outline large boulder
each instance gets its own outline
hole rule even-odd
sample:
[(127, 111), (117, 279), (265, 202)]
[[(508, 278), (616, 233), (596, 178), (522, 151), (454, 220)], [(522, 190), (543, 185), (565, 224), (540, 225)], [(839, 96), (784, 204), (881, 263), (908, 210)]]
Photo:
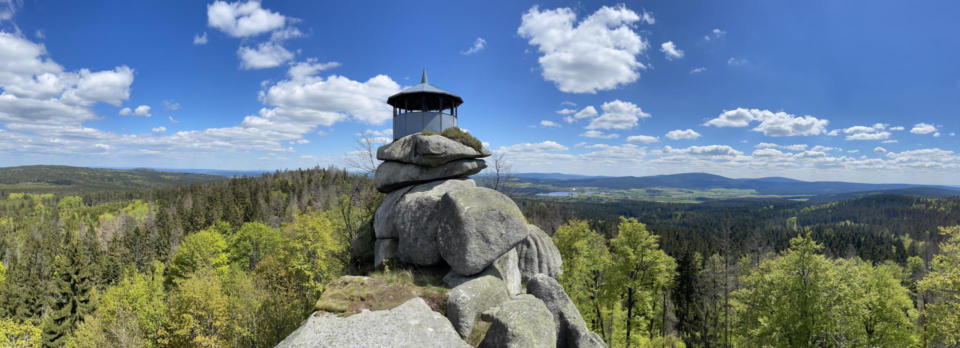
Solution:
[(486, 167), (485, 161), (481, 159), (463, 159), (454, 161), (435, 167), (429, 167), (390, 161), (385, 161), (379, 165), (376, 171), (374, 181), (376, 188), (381, 192), (387, 193), (394, 191), (403, 187), (436, 180), (460, 177), (464, 177), (478, 173)]
[(433, 311), (421, 298), (414, 298), (390, 310), (371, 311), (344, 317), (328, 314), (311, 315), (308, 320), (276, 346), (282, 348), (305, 347), (469, 347), (460, 337), (448, 320), (438, 313)]
[(384, 261), (397, 258), (397, 252), (398, 244), (396, 239), (376, 239), (374, 246), (374, 267), (378, 267), (384, 263)]
[(459, 142), (440, 135), (431, 135), (415, 134), (400, 138), (393, 142), (378, 149), (377, 156), (378, 160), (400, 162), (424, 166), (435, 167), (455, 160), (487, 157), (491, 154), (485, 151), (481, 152)]
[(476, 318), (483, 312), (500, 304), (510, 298), (503, 281), (491, 275), (484, 275), (476, 278), (466, 280), (449, 291), (447, 295), (446, 315), (455, 329), (462, 337), (466, 337), (471, 331), (475, 323)]
[(395, 228), (393, 214), (396, 204), (412, 187), (409, 187), (394, 191), (386, 195), (374, 215), (374, 230), (376, 238), (384, 239), (393, 238), (397, 238), (398, 234)]
[(469, 276), (464, 276), (452, 271), (449, 272), (444, 276), (443, 281), (448, 287), (453, 288), (467, 281), (484, 276), (493, 276), (503, 281), (510, 296), (516, 296), (522, 292), (521, 280), (521, 276), (518, 264), (518, 258), (515, 248), (502, 255), (483, 271), (475, 275)]
[(575, 347), (606, 347), (601, 338), (595, 333), (588, 329), (584, 320), (576, 307), (559, 283), (553, 278), (544, 274), (537, 274), (530, 279), (527, 284), (527, 292), (542, 301), (546, 306), (552, 315), (556, 326), (558, 348)]
[(472, 179), (450, 179), (431, 182), (415, 186), (408, 190), (395, 204), (392, 215), (393, 227), (399, 237), (398, 252), (400, 261), (407, 263), (419, 265), (434, 265), (441, 261), (437, 238), (439, 226), (437, 221), (431, 218), (437, 209), (441, 198), (447, 193), (477, 186)]
[(557, 248), (550, 237), (545, 232), (535, 225), (529, 224), (527, 226), (529, 236), (516, 246), (519, 256), (519, 266), (522, 276), (523, 281), (527, 281), (536, 274), (546, 274), (554, 278), (562, 272), (562, 258)]
[(522, 295), (514, 299), (504, 302), (494, 310), (485, 312), (483, 317), (490, 319), (492, 323), (479, 347), (485, 348), (490, 347), (517, 347), (532, 348), (536, 347), (553, 348), (557, 346), (556, 335), (556, 330), (552, 315), (543, 302), (537, 298), (527, 295)]
[(495, 260), (526, 238), (528, 234), (525, 220), (520, 210), (510, 198), (494, 190), (481, 187), (472, 187), (444, 194), (433, 217), (439, 223), (439, 232), (437, 238), (441, 256), (454, 271), (462, 275), (472, 275), (482, 271)]

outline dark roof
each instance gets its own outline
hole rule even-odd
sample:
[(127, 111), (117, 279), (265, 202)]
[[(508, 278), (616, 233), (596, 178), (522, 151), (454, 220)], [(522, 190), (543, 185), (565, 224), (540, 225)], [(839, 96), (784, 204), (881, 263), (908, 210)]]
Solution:
[[(427, 76), (424, 69), (420, 84), (405, 89), (389, 97), (387, 103), (395, 107), (410, 109), (440, 110), (458, 106), (463, 103), (462, 98), (432, 85), (427, 82)], [(421, 105), (426, 99), (426, 108)], [(438, 99), (437, 96), (444, 96)]]

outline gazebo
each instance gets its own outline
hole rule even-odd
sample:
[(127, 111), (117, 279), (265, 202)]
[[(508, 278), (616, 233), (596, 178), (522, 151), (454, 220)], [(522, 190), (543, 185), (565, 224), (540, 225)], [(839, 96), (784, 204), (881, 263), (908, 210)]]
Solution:
[(389, 97), (387, 103), (393, 107), (393, 140), (425, 130), (440, 132), (448, 128), (457, 126), (458, 108), (463, 102), (462, 98), (439, 88), (428, 83), (426, 72), (424, 68), (420, 84), (405, 89), (400, 92)]

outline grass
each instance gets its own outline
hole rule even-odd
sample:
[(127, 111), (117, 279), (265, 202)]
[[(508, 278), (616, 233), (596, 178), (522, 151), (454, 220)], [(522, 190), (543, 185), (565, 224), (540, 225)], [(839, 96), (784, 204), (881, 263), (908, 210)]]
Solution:
[(372, 273), (367, 276), (343, 276), (329, 283), (314, 308), (320, 311), (334, 313), (343, 316), (347, 316), (359, 313), (364, 310), (386, 310), (398, 306), (415, 297), (421, 297), (435, 311), (444, 314), (446, 303), (446, 290), (442, 285), (442, 278), (430, 272), (417, 272), (409, 270), (403, 270), (395, 271), (385, 270)]
[(470, 147), (479, 152), (482, 152), (483, 148), (482, 142), (477, 139), (468, 133), (456, 127), (452, 127), (444, 130), (440, 133), (428, 130), (421, 131), (421, 134), (426, 135), (441, 135), (447, 138), (460, 142), (460, 143)]

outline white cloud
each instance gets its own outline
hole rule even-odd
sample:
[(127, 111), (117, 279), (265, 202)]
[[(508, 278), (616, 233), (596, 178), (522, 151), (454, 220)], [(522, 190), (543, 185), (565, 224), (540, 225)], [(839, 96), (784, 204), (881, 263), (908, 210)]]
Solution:
[(628, 136), (626, 139), (627, 142), (634, 143), (648, 144), (657, 142), (659, 141), (658, 137), (643, 135), (635, 135), (631, 136)]
[(566, 115), (573, 114), (577, 112), (577, 110), (568, 108), (564, 108), (560, 110), (555, 111), (557, 112), (555, 113), (562, 115)]
[(898, 140), (889, 139), (887, 140), (883, 140), (881, 143), (885, 144), (898, 143)]
[(684, 57), (684, 51), (677, 48), (677, 46), (672, 41), (668, 41), (661, 44), (661, 48), (660, 51), (664, 53), (666, 59), (669, 60), (679, 59)]
[(544, 78), (554, 83), (560, 91), (571, 93), (594, 93), (634, 82), (639, 78), (639, 70), (645, 69), (645, 65), (636, 58), (648, 48), (648, 43), (633, 29), (632, 25), (643, 19), (635, 12), (621, 5), (613, 7), (605, 6), (576, 24), (576, 14), (569, 8), (542, 11), (535, 5), (522, 16), (522, 22), (517, 32), (521, 37), (529, 40), (529, 44), (536, 46), (542, 55), (538, 60)]
[(139, 117), (149, 117), (151, 116), (150, 111), (151, 107), (146, 105), (141, 105), (137, 107), (133, 110), (133, 115)]
[(693, 146), (683, 149), (676, 149), (666, 145), (663, 149), (664, 153), (669, 154), (686, 154), (704, 157), (721, 157), (738, 156), (743, 155), (743, 152), (734, 149), (727, 145), (708, 145), (704, 146)]
[(732, 57), (728, 59), (727, 64), (733, 66), (739, 66), (747, 64), (749, 62), (747, 59), (743, 58), (736, 58)]
[(691, 70), (690, 70), (689, 74), (698, 74), (707, 71), (707, 68), (705, 67), (698, 67)]
[(294, 80), (301, 80), (316, 74), (318, 72), (339, 67), (341, 63), (335, 62), (318, 63), (317, 58), (310, 58), (305, 61), (292, 64), (288, 70), (287, 75)]
[(193, 39), (193, 44), (196, 45), (204, 45), (208, 43), (208, 37), (206, 32), (203, 32), (205, 33), (195, 35)]
[(651, 25), (655, 24), (655, 19), (652, 12), (642, 11), (641, 20), (641, 22)]
[(260, 44), (255, 48), (251, 48), (246, 46), (242, 46), (238, 49), (237, 54), (241, 61), (241, 69), (258, 69), (271, 68), (279, 66), (294, 58), (294, 54), (275, 42), (265, 42)]
[(873, 149), (873, 151), (876, 153), (881, 153), (881, 154), (889, 152), (884, 148), (879, 146), (878, 146)]
[[(343, 76), (333, 75), (326, 78), (314, 75), (302, 75), (298, 73), (288, 73), (295, 78), (278, 82), (260, 93), (261, 101), (273, 107), (261, 109), (258, 116), (248, 116), (244, 121), (245, 125), (264, 127), (297, 128), (308, 124), (311, 129), (318, 125), (329, 126), (335, 123), (349, 118), (369, 124), (380, 124), (392, 117), (392, 108), (384, 102), (389, 96), (399, 92), (400, 86), (390, 78), (384, 75), (378, 75), (364, 82), (351, 80)], [(291, 69), (298, 68), (295, 64)]]
[(708, 34), (704, 36), (705, 41), (709, 41), (713, 39), (718, 39), (723, 37), (726, 35), (726, 31), (724, 31), (718, 28), (715, 28)]
[(119, 110), (118, 114), (122, 116), (128, 116), (132, 114), (132, 112), (131, 108), (127, 107), (125, 107), (120, 110)]
[(589, 130), (579, 135), (587, 138), (604, 139), (611, 139), (618, 138), (619, 134), (615, 133), (611, 133), (607, 134), (600, 131), (593, 130)]
[(471, 55), (480, 51), (481, 51), (486, 48), (486, 42), (484, 38), (478, 37), (474, 42), (472, 46), (469, 48), (461, 52), (462, 55)]
[(158, 127), (152, 128), (151, 131), (155, 133), (163, 133), (167, 131), (166, 127), (160, 126)]
[(774, 112), (767, 110), (738, 108), (734, 110), (726, 110), (717, 117), (708, 121), (703, 125), (721, 127), (745, 127), (756, 120), (761, 123), (751, 130), (763, 133), (767, 136), (777, 137), (782, 136), (804, 136), (824, 134), (828, 121), (811, 116), (797, 116), (783, 112)]
[(171, 116), (168, 116), (168, 121), (172, 124), (177, 124), (181, 121), (179, 121), (175, 119)]
[(648, 113), (644, 112), (639, 106), (629, 102), (621, 101), (620, 99), (604, 103), (601, 107), (603, 112), (599, 117), (592, 119), (590, 123), (586, 126), (586, 129), (628, 129), (637, 125), (639, 118), (648, 118), (652, 116)]
[(928, 134), (933, 133), (937, 131), (937, 127), (933, 125), (925, 123), (919, 123), (914, 125), (910, 132), (910, 133), (915, 134)]
[(175, 111), (180, 109), (181, 105), (178, 103), (172, 100), (163, 100), (164, 107), (168, 110), (170, 110)]
[(685, 130), (674, 130), (667, 132), (665, 136), (670, 139), (674, 140), (691, 139), (695, 139), (701, 136), (699, 133), (691, 129), (687, 129)]
[(258, 35), (284, 27), (286, 20), (286, 16), (261, 8), (260, 2), (253, 1), (229, 3), (221, 1), (217, 1), (207, 6), (208, 25), (234, 37), (246, 37)]
[(901, 131), (905, 130), (905, 127), (901, 126), (897, 126), (893, 127), (890, 127), (889, 130), (892, 131)]
[(569, 148), (554, 141), (547, 140), (539, 143), (524, 143), (501, 147), (496, 152), (520, 153), (525, 152), (536, 152), (559, 151), (565, 151)]
[(891, 133), (884, 130), (890, 125), (881, 123), (877, 123), (871, 126), (853, 126), (842, 130), (843, 133), (848, 134), (845, 138), (847, 140), (882, 140), (890, 138)]
[(540, 126), (545, 127), (562, 127), (561, 125), (555, 122), (547, 120), (541, 120), (540, 122)]
[(851, 134), (846, 136), (846, 140), (881, 140), (889, 138), (891, 133), (884, 131), (878, 131), (880, 132), (866, 133), (857, 133)]
[(577, 105), (577, 104), (571, 101), (564, 100), (559, 104), (572, 107), (576, 107)]
[(270, 41), (275, 42), (280, 42), (291, 39), (295, 38), (299, 38), (305, 36), (300, 30), (295, 27), (286, 27), (280, 30), (273, 31), (270, 37)]

